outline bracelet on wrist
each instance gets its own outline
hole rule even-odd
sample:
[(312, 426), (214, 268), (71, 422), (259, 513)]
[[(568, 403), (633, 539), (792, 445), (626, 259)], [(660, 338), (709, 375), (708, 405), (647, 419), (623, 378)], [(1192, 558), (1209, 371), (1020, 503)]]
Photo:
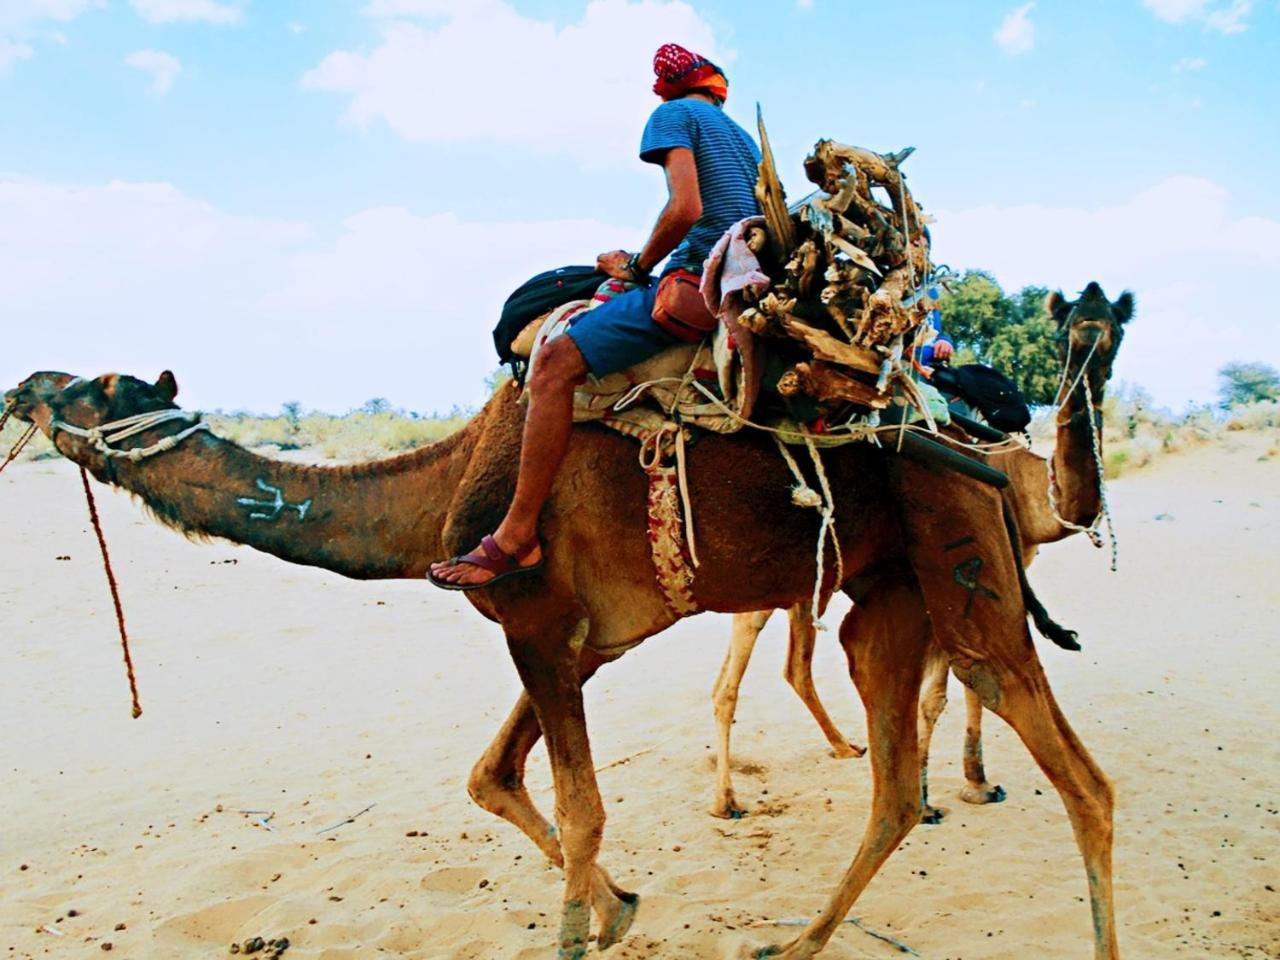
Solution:
[(626, 263), (626, 267), (635, 282), (645, 284), (649, 283), (650, 277), (650, 273), (640, 263), (641, 253), (633, 253)]

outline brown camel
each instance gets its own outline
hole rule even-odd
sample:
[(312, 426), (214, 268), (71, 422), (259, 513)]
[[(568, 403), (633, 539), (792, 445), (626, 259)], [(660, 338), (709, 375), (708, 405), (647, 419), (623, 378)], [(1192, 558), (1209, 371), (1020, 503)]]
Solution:
[[(797, 960), (818, 954), (869, 880), (919, 819), (919, 765), (915, 718), (930, 633), (917, 590), (928, 600), (933, 640), (947, 652), (957, 673), (1017, 730), (1062, 796), (1086, 865), (1097, 959), (1117, 957), (1112, 890), (1112, 788), (1058, 710), (1025, 623), (1030, 599), (995, 489), (861, 443), (826, 452), (825, 469), (839, 495), (834, 528), (843, 557), (844, 582), (837, 584), (832, 561), (823, 587), (828, 592), (874, 575), (874, 586), (840, 629), (853, 677), (867, 711), (874, 798), (863, 840), (825, 910), (792, 943), (757, 954)], [(167, 372), (154, 385), (116, 373), (55, 387), (57, 376), (39, 375), (5, 396), (12, 413), (39, 424), (61, 452), (105, 481), (134, 492), (160, 520), (190, 535), (226, 537), (294, 562), (324, 567), (355, 578), (421, 578), (431, 561), (464, 548), (491, 528), (511, 496), (523, 418), (514, 387), (502, 388), (466, 428), (437, 444), (382, 462), (326, 469), (266, 460), (184, 422), (127, 420), (144, 414), (175, 415), (176, 382)], [(600, 920), (598, 944), (607, 948), (627, 933), (639, 899), (617, 886), (597, 863), (604, 824), (583, 711), (582, 684), (602, 665), (675, 621), (654, 578), (646, 522), (646, 481), (632, 441), (597, 427), (578, 427), (541, 525), (548, 567), (537, 577), (468, 595), (480, 613), (500, 623), (526, 691), (471, 775), (469, 790), (477, 803), (517, 825), (565, 873), (559, 958), (581, 960), (587, 952), (591, 910)], [(766, 437), (750, 434), (734, 437), (706, 436), (688, 452), (689, 488), (696, 511), (701, 562), (692, 593), (701, 609), (727, 612), (792, 606), (811, 593), (817, 526), (813, 513), (791, 505), (791, 474)], [(524, 758), (545, 735), (554, 779), (557, 829), (534, 807), (523, 783)]]
[[(1127, 292), (1110, 304), (1098, 285), (1091, 283), (1076, 302), (1067, 302), (1059, 291), (1048, 295), (1046, 309), (1059, 326), (1064, 375), (1055, 401), (1057, 434), (1053, 464), (1020, 446), (989, 454), (985, 462), (1011, 477), (1007, 499), (1018, 524), (1023, 562), (1029, 566), (1041, 545), (1059, 541), (1094, 526), (1102, 514), (1102, 493), (1099, 475), (1101, 404), (1126, 324), (1134, 311), (1134, 297)], [(765, 610), (734, 615), (731, 641), (712, 693), (717, 732), (716, 789), (710, 812), (720, 818), (737, 818), (746, 814), (736, 799), (731, 776), (730, 741), (740, 686), (759, 634), (774, 611)], [(783, 676), (808, 708), (838, 759), (863, 756), (864, 749), (846, 738), (831, 719), (817, 693), (811, 670), (816, 634), (810, 603), (790, 607), (788, 648)], [(922, 823), (939, 823), (946, 811), (929, 804), (927, 768), (931, 734), (947, 703), (949, 663), (941, 648), (932, 647), (921, 697), (919, 723), (922, 770)], [(966, 783), (958, 796), (971, 805), (1003, 802), (1004, 788), (987, 782), (981, 740), (982, 704), (977, 694), (966, 686), (966, 726), (962, 761)], [(1077, 328), (1077, 343), (1088, 349), (1067, 351), (1065, 336)], [(1091, 370), (1088, 399), (1079, 370), (1087, 362)], [(1089, 399), (1096, 418), (1088, 417)]]

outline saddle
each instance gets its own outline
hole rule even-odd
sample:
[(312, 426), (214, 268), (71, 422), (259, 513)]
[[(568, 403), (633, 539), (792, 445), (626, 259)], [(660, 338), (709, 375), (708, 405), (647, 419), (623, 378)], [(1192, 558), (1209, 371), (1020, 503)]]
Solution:
[[(600, 377), (589, 376), (574, 394), (574, 422), (598, 422), (641, 440), (671, 421), (720, 433), (734, 433), (746, 423), (759, 388), (760, 368), (743, 357), (754, 358), (754, 353), (741, 350), (752, 334), (744, 330), (738, 337), (732, 329), (733, 316), (723, 313), (716, 331), (694, 343), (678, 343), (627, 369)], [(516, 357), (527, 358), (531, 374), (542, 350), (549, 341), (565, 334), (576, 317), (633, 287), (620, 281), (607, 280), (591, 300), (574, 300), (549, 310), (531, 321), (510, 344), (510, 352)]]

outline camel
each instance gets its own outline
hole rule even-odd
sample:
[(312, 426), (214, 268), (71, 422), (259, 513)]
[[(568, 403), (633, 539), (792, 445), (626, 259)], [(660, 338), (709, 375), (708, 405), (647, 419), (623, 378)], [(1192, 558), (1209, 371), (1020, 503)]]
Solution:
[[(1095, 960), (1118, 958), (1112, 891), (1112, 787), (1058, 709), (1031, 640), (1026, 617), (1033, 602), (1006, 526), (1000, 495), (987, 485), (864, 443), (825, 452), (825, 470), (838, 494), (834, 530), (843, 558), (841, 582), (832, 556), (822, 586), (825, 594), (865, 581), (872, 586), (840, 627), (841, 641), (867, 714), (873, 783), (872, 807), (862, 841), (826, 907), (790, 944), (763, 947), (756, 955), (805, 960), (820, 952), (865, 886), (918, 821), (920, 764), (914, 718), (930, 640), (946, 651), (957, 674), (1017, 731), (1060, 793), (1085, 864), (1092, 913)], [(130, 490), (163, 522), (190, 536), (225, 537), (296, 563), (320, 566), (356, 579), (421, 578), (432, 560), (458, 552), (494, 526), (512, 493), (523, 418), (516, 387), (504, 385), (466, 427), (443, 441), (385, 461), (334, 468), (301, 466), (260, 457), (208, 432), (176, 406), (177, 382), (167, 371), (154, 384), (118, 373), (87, 380), (39, 373), (4, 397), (11, 414), (37, 424), (61, 452), (100, 480)], [(472, 771), (468, 789), (475, 802), (521, 829), (565, 875), (557, 958), (583, 960), (588, 947), (592, 911), (599, 918), (598, 947), (608, 948), (627, 934), (640, 898), (618, 886), (597, 862), (605, 820), (591, 757), (581, 687), (601, 666), (676, 621), (655, 580), (646, 525), (646, 479), (631, 439), (585, 424), (575, 432), (541, 526), (548, 564), (540, 575), (467, 595), (479, 613), (499, 623), (525, 689), (505, 723)], [(701, 563), (691, 591), (699, 609), (726, 612), (790, 607), (812, 593), (817, 522), (791, 502), (792, 477), (769, 438), (705, 435), (688, 453), (688, 487), (697, 511)], [(539, 738), (546, 738), (555, 791), (555, 827), (535, 808), (523, 782), (525, 758)], [(1090, 335), (1072, 327), (1072, 351)]]
[[(1022, 560), (1029, 566), (1041, 546), (1093, 528), (1102, 515), (1102, 493), (1099, 476), (1101, 408), (1106, 383), (1135, 302), (1128, 292), (1111, 305), (1097, 284), (1089, 284), (1078, 303), (1068, 303), (1059, 292), (1048, 295), (1045, 308), (1063, 330), (1074, 310), (1098, 315), (1097, 322), (1110, 323), (1111, 337), (1096, 347), (1090, 361), (1104, 374), (1090, 391), (1097, 421), (1088, 418), (1083, 383), (1075, 379), (1079, 372), (1067, 367), (1055, 401), (1057, 433), (1053, 465), (1020, 445), (987, 454), (986, 463), (1011, 477), (1007, 498), (1020, 532)], [(716, 785), (710, 813), (716, 817), (737, 819), (747, 813), (738, 803), (732, 783), (730, 741), (740, 686), (759, 634), (774, 611), (765, 610), (734, 615), (730, 644), (711, 695), (717, 730)], [(810, 604), (799, 604), (789, 609), (789, 638), (783, 676), (813, 716), (836, 758), (862, 757), (864, 749), (844, 736), (828, 714), (817, 693), (811, 672), (816, 632)], [(922, 824), (939, 824), (947, 811), (929, 803), (927, 767), (929, 746), (935, 724), (946, 707), (949, 663), (935, 646), (926, 669), (919, 722), (922, 769)], [(963, 753), (965, 784), (958, 796), (969, 804), (1000, 803), (1007, 797), (1003, 788), (987, 781), (981, 739), (982, 705), (975, 691), (965, 687), (966, 723)], [(1096, 431), (1099, 447), (1093, 448)]]

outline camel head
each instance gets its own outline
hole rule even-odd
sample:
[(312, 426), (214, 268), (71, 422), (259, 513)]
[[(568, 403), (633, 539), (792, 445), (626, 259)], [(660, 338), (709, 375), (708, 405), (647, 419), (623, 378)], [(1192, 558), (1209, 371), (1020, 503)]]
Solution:
[(54, 371), (40, 371), (26, 378), (15, 388), (5, 392), (3, 410), (6, 415), (11, 415), (18, 420), (35, 424), (48, 435), (50, 421), (49, 402), (52, 397), (77, 378), (70, 374)]
[[(107, 457), (86, 438), (61, 428), (65, 425), (86, 430), (112, 423), (135, 415), (176, 408), (173, 400), (177, 393), (177, 384), (172, 372), (164, 371), (154, 385), (128, 375), (108, 374), (89, 380), (58, 372), (39, 372), (27, 378), (16, 388), (5, 393), (5, 409), (17, 419), (36, 424), (52, 441), (61, 453), (99, 475), (105, 472)], [(144, 444), (143, 434), (121, 442), (120, 449)]]
[(1086, 375), (1096, 403), (1100, 403), (1104, 386), (1111, 375), (1114, 360), (1124, 335), (1124, 326), (1132, 317), (1135, 306), (1134, 294), (1125, 290), (1115, 302), (1109, 301), (1099, 284), (1091, 281), (1076, 301), (1068, 301), (1060, 291), (1051, 292), (1046, 299), (1046, 309), (1057, 325), (1061, 361), (1066, 369), (1065, 385), (1074, 384), (1080, 373), (1080, 367), (1087, 362), (1088, 367)]

